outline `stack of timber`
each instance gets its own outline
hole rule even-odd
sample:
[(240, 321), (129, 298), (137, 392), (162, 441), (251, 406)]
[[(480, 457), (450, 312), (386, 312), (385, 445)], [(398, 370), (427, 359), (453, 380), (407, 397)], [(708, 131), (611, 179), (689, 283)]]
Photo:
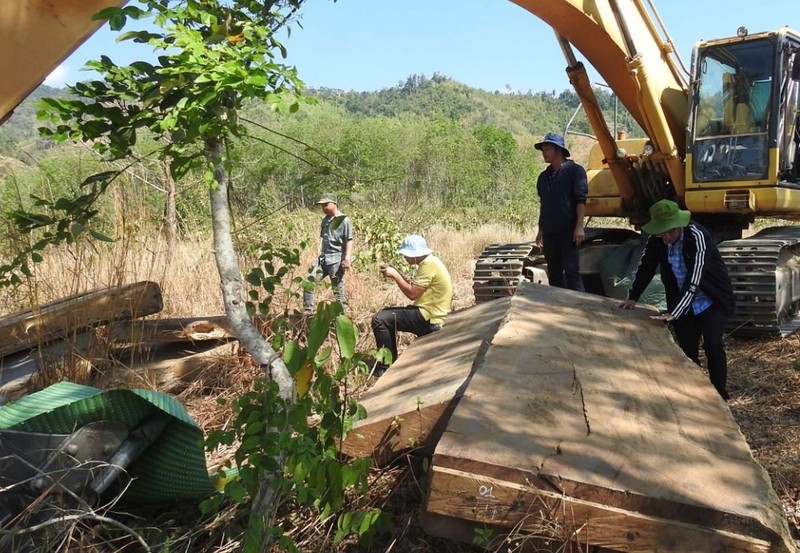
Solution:
[(232, 355), (235, 345), (225, 316), (177, 319), (140, 319), (161, 312), (163, 304), (161, 289), (157, 283), (145, 281), (117, 287), (78, 294), (0, 318), (0, 403), (17, 399), (37, 386), (37, 375), (51, 381), (58, 380), (61, 373), (76, 376), (76, 367), (84, 366), (83, 380), (88, 380), (93, 372), (100, 372), (106, 377), (112, 372), (124, 373), (130, 383), (131, 372), (137, 374), (143, 382), (166, 391), (174, 390), (190, 381), (219, 358)]
[[(429, 353), (418, 356), (416, 340), (362, 400), (374, 408), (355, 430), (384, 427), (386, 432), (360, 432), (360, 452), (380, 452), (379, 459), (387, 459), (379, 439), (408, 427), (436, 442), (423, 521), (428, 533), (472, 541), (477, 528), (491, 528), (507, 534), (538, 536), (562, 549), (567, 542), (584, 552), (590, 546), (613, 551), (654, 552), (794, 552), (785, 516), (766, 472), (756, 463), (729, 410), (701, 370), (683, 355), (662, 323), (649, 319), (652, 309), (620, 310), (615, 300), (524, 282), (512, 298), (492, 312), (469, 318), (474, 309), (492, 307), (493, 301), (464, 311), (465, 325), (447, 325), (421, 346)], [(428, 420), (426, 429), (407, 407), (418, 379), (426, 379), (421, 401), (436, 397), (439, 404), (455, 405), (446, 420)], [(484, 345), (469, 355), (447, 356), (454, 344), (474, 342), (478, 332)]]

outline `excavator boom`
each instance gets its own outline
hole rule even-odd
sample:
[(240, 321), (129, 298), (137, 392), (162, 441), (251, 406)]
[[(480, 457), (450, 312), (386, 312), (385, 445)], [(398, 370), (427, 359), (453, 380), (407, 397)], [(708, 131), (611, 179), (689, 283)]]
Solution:
[(641, 100), (642, 90), (631, 64), (635, 57), (645, 60), (650, 86), (657, 96), (666, 121), (676, 140), (682, 140), (676, 145), (682, 149), (688, 110), (688, 92), (685, 82), (672, 57), (674, 49), (671, 43), (661, 37), (647, 10), (639, 0), (616, 0), (593, 2), (581, 0), (511, 0), (516, 4), (540, 18), (582, 53), (607, 83), (640, 126), (650, 135), (660, 132), (649, 124), (653, 117)]
[(92, 15), (107, 7), (124, 5), (127, 0), (6, 0), (0, 3), (0, 27), (4, 42), (0, 62), (0, 122), (5, 120), (22, 100), (41, 84), (48, 75), (81, 44), (98, 29), (103, 21), (92, 20)]

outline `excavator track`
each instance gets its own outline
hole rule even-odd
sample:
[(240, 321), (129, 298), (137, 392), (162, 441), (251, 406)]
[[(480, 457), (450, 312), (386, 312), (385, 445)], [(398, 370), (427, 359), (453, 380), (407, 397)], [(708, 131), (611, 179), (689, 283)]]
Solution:
[(473, 277), (473, 289), (476, 303), (488, 301), (499, 298), (513, 295), (518, 285), (525, 277), (524, 272), (525, 268), (533, 264), (533, 257), (540, 252), (534, 241), (525, 243), (493, 244), (486, 247), (477, 260)]
[(736, 298), (736, 313), (729, 319), (727, 330), (734, 335), (747, 337), (768, 336), (784, 336), (800, 330), (800, 317), (797, 310), (800, 305), (800, 227), (776, 227), (763, 230), (752, 237), (722, 242), (718, 246), (729, 272), (733, 285)]
[[(473, 289), (476, 303), (513, 295), (519, 283), (523, 280), (543, 284), (548, 284), (545, 259), (541, 250), (534, 241), (521, 243), (493, 244), (485, 248), (477, 260), (473, 277)], [(632, 239), (638, 239), (639, 234), (629, 229), (615, 228), (592, 227), (585, 229), (586, 235), (581, 245), (581, 268), (589, 273), (584, 275), (584, 285), (587, 291), (603, 295), (602, 284), (599, 279), (599, 259), (608, 254), (608, 248), (622, 244)], [(597, 283), (589, 282), (593, 275)]]

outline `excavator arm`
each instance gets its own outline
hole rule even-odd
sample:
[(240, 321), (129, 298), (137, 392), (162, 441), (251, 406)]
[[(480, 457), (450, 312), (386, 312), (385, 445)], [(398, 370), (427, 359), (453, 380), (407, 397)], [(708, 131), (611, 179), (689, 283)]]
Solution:
[[(581, 52), (611, 88), (619, 100), (647, 134), (653, 151), (648, 154), (647, 166), (656, 168), (672, 186), (676, 197), (683, 198), (685, 175), (683, 165), (686, 125), (689, 109), (688, 87), (679, 68), (673, 46), (665, 31), (659, 31), (658, 18), (653, 8), (649, 10), (640, 0), (609, 0), (594, 2), (579, 0), (511, 0), (554, 28), (567, 60), (567, 73), (581, 100), (613, 177), (615, 186), (622, 200), (622, 212), (646, 209), (636, 188), (633, 166), (643, 161), (639, 155), (631, 157), (619, 149), (600, 112), (585, 70), (572, 53), (572, 47)], [(592, 205), (586, 205), (591, 215), (613, 214), (600, 212), (592, 213)]]
[(107, 7), (124, 5), (128, 0), (6, 0), (0, 3), (0, 28), (3, 38), (3, 47), (0, 59), (0, 122), (4, 121), (22, 100), (38, 87), (51, 72), (79, 46), (100, 27), (103, 22), (92, 19), (92, 15)]
[[(688, 111), (688, 94), (687, 87), (672, 59), (673, 45), (661, 37), (647, 10), (639, 0), (609, 0), (593, 2), (582, 0), (511, 0), (542, 20), (558, 34), (580, 51), (604, 79), (640, 126), (650, 135), (665, 132), (654, 127), (659, 123), (653, 121), (652, 106), (643, 101), (643, 94), (648, 93), (656, 97), (669, 132), (682, 148)], [(649, 90), (643, 90), (641, 71), (646, 72), (646, 85)]]

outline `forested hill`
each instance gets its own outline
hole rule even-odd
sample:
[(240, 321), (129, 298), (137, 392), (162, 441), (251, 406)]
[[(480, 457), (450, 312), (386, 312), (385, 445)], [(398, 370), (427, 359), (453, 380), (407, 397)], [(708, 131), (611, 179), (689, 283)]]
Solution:
[[(18, 157), (21, 152), (17, 149), (21, 146), (28, 148), (36, 148), (36, 143), (39, 135), (37, 128), (42, 125), (36, 120), (35, 105), (40, 99), (47, 97), (67, 97), (66, 90), (42, 85), (33, 91), (31, 95), (16, 108), (10, 118), (0, 126), (0, 155), (11, 157)], [(45, 147), (42, 143), (39, 147)]]
[[(507, 130), (521, 145), (529, 145), (549, 131), (563, 132), (579, 105), (578, 97), (571, 90), (527, 93), (491, 92), (473, 88), (438, 74), (429, 78), (423, 75), (412, 75), (394, 87), (376, 91), (364, 92), (346, 91), (324, 88), (307, 90), (307, 94), (318, 99), (324, 105), (342, 109), (345, 113), (358, 117), (398, 118), (410, 115), (425, 119), (448, 119), (468, 128), (485, 125)], [(36, 120), (34, 104), (43, 97), (66, 97), (66, 90), (41, 85), (0, 128), (0, 155), (18, 158), (22, 150), (38, 149), (48, 146), (37, 140), (40, 123)], [(613, 125), (614, 97), (604, 89), (598, 88), (595, 93), (608, 118), (610, 129)], [(618, 128), (640, 136), (640, 131), (627, 112), (619, 110)], [(570, 132), (593, 134), (581, 111), (570, 126)]]
[[(262, 211), (271, 205), (304, 206), (321, 190), (332, 190), (356, 203), (420, 205), (465, 208), (487, 206), (496, 213), (505, 208), (516, 214), (530, 211), (536, 178), (543, 167), (542, 156), (533, 147), (547, 132), (570, 130), (567, 142), (575, 160), (584, 164), (594, 140), (585, 137), (592, 134), (574, 92), (489, 92), (475, 89), (437, 74), (430, 78), (414, 75), (394, 87), (369, 93), (315, 88), (305, 91), (308, 99), (297, 113), (282, 116), (263, 103), (248, 103), (238, 116), (250, 126), (251, 134), (232, 144), (237, 164), (237, 193), (244, 211)], [(10, 120), (0, 128), (0, 176), (12, 180), (18, 192), (15, 197), (30, 197), (54, 193), (47, 186), (66, 187), (83, 179), (99, 159), (91, 157), (91, 150), (66, 144), (57, 146), (36, 134), (38, 123), (32, 104), (43, 95), (64, 96), (66, 91), (41, 88), (18, 108)], [(153, 149), (145, 133), (137, 141), (138, 170), (151, 172), (155, 181), (163, 171), (148, 154)], [(177, 206), (188, 214), (201, 213), (203, 187), (187, 187)], [(612, 130), (614, 126), (614, 98), (606, 90), (595, 91)], [(617, 127), (636, 136), (628, 114), (620, 110)]]
[[(344, 108), (349, 113), (367, 117), (382, 116), (390, 118), (411, 115), (432, 118), (438, 117), (457, 121), (468, 126), (489, 125), (505, 129), (523, 143), (527, 142), (524, 137), (531, 136), (537, 139), (550, 130), (563, 132), (579, 105), (577, 95), (571, 90), (543, 92), (490, 92), (470, 87), (436, 73), (430, 78), (420, 75), (412, 75), (395, 87), (371, 92), (344, 91), (333, 89), (315, 89), (309, 92), (324, 102)], [(594, 91), (602, 108), (608, 116), (609, 128), (613, 128), (614, 96), (600, 87)], [(627, 112), (619, 109), (617, 127), (636, 136), (641, 136), (641, 131)], [(582, 112), (574, 120), (569, 130), (575, 132), (593, 134)]]

